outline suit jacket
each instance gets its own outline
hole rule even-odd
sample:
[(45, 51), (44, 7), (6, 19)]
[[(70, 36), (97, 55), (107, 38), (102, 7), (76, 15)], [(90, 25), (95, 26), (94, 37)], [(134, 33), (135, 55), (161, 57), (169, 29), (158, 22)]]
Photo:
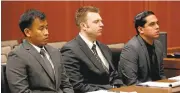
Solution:
[[(123, 82), (127, 85), (131, 85), (137, 83), (149, 81), (151, 81), (151, 76), (150, 78), (149, 74), (151, 70), (150, 65), (150, 61), (148, 51), (144, 41), (143, 40), (139, 35), (136, 35), (125, 45), (122, 51), (120, 56), (120, 60), (118, 68), (118, 71), (120, 75), (123, 79)], [(158, 65), (158, 70), (159, 76), (162, 80), (163, 79), (165, 78), (163, 68), (163, 48), (160, 42), (161, 41), (155, 40), (154, 39), (155, 51), (157, 57)]]
[(51, 77), (47, 67), (43, 60), (41, 56), (33, 46), (25, 40), (22, 44), (21, 44), (15, 49), (11, 52), (9, 53), (8, 58), (6, 74), (7, 74), (7, 78), (10, 89), (12, 93), (74, 93), (71, 85), (67, 76), (66, 75), (65, 69), (62, 63), (62, 60), (60, 52), (56, 49), (50, 46), (46, 45), (45, 44), (45, 48), (49, 54), (51, 58), (52, 62), (54, 66), (55, 74), (55, 79), (54, 79)]
[(114, 67), (111, 62), (112, 61), (111, 52), (109, 48), (99, 42), (97, 42), (97, 45), (100, 47), (101, 51), (108, 62), (110, 66), (109, 74), (103, 69), (102, 64), (98, 62), (92, 52), (87, 45), (82, 39), (79, 35), (76, 38), (69, 42), (62, 48), (61, 47), (61, 52), (63, 56), (63, 61), (64, 59), (65, 65), (64, 63), (68, 76), (69, 74), (70, 82), (71, 82), (76, 93), (82, 93), (90, 91), (93, 91), (101, 89), (108, 89), (112, 88), (112, 85), (116, 85), (121, 86), (122, 84), (122, 82), (119, 77), (116, 70), (115, 71)]

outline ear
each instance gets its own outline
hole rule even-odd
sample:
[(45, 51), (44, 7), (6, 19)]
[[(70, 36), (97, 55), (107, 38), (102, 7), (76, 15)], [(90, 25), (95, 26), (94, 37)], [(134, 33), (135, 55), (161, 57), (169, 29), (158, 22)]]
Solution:
[(89, 27), (88, 26), (85, 22), (81, 22), (80, 24), (80, 28), (84, 30), (85, 30)]
[(143, 27), (139, 26), (138, 27), (139, 34), (140, 32), (141, 34), (145, 32), (144, 31)]
[(31, 35), (31, 32), (29, 28), (25, 28), (24, 31), (25, 35), (28, 37), (32, 36)]
[(80, 25), (81, 28), (87, 28), (87, 25), (83, 22), (81, 22)]

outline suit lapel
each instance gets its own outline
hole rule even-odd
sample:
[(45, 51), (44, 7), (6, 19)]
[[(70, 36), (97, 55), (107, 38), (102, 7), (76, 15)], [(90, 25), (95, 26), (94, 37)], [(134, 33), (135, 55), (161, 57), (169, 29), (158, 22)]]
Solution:
[(87, 45), (82, 39), (79, 35), (76, 37), (76, 39), (78, 42), (80, 46), (80, 48), (88, 58), (89, 58), (96, 68), (100, 70), (100, 72), (102, 72), (106, 73), (107, 72), (103, 69), (102, 64), (97, 61), (94, 55)]
[(99, 42), (97, 42), (98, 45), (102, 53), (109, 64), (109, 70), (111, 67), (114, 71), (114, 67), (112, 63), (111, 56), (109, 52), (106, 47)]
[[(61, 62), (57, 62), (60, 60), (56, 60), (61, 56), (57, 56), (59, 55), (55, 53), (52, 49), (51, 47), (50, 49), (48, 45), (46, 45), (45, 48), (47, 51), (49, 55), (54, 66), (55, 73), (54, 76), (55, 74), (55, 79), (56, 85), (57, 87), (58, 81), (58, 75), (59, 77), (58, 73), (59, 71), (58, 72), (58, 67), (57, 67), (60, 63)], [(59, 64), (58, 65), (58, 63), (59, 63)]]
[(148, 66), (149, 71), (151, 72), (150, 61), (148, 51), (146, 46), (144, 42), (140, 36), (138, 35), (137, 37), (142, 47), (142, 49), (145, 54)]
[(37, 58), (36, 59), (40, 64), (45, 71), (51, 79), (53, 81), (54, 80), (50, 75), (50, 71), (49, 73), (48, 69), (41, 56), (35, 48), (29, 43), (25, 40), (23, 43), (23, 45), (28, 52), (33, 56), (35, 57), (33, 58)]

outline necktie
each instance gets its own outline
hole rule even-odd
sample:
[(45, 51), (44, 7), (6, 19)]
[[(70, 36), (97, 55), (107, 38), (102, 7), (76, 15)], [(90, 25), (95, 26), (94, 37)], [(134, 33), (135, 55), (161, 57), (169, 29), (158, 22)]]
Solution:
[(96, 46), (97, 45), (93, 44), (92, 48), (94, 56), (96, 57), (97, 61), (101, 63), (106, 72), (109, 73), (109, 72), (108, 68), (104, 65), (102, 61), (98, 55), (96, 48)]
[(49, 72), (50, 72), (50, 75), (53, 79), (53, 81), (55, 77), (54, 76), (54, 70), (51, 65), (50, 62), (47, 58), (46, 53), (45, 55), (45, 51), (46, 50), (42, 49), (41, 48), (40, 53), (43, 57), (43, 59), (47, 67)]

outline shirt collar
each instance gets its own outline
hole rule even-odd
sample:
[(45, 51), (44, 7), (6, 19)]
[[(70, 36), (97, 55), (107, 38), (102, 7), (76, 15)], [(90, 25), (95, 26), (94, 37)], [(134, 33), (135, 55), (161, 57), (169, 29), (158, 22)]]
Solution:
[[(38, 52), (39, 54), (41, 50), (41, 48), (31, 43), (30, 43)], [(42, 49), (45, 49), (43, 46)]]
[(140, 36), (144, 42), (147, 47), (150, 48), (154, 48), (154, 41), (152, 45), (151, 45), (148, 43)]
[(93, 43), (85, 37), (80, 33), (79, 34), (82, 39), (83, 39), (90, 49), (92, 49), (93, 44), (97, 45), (95, 40)]

